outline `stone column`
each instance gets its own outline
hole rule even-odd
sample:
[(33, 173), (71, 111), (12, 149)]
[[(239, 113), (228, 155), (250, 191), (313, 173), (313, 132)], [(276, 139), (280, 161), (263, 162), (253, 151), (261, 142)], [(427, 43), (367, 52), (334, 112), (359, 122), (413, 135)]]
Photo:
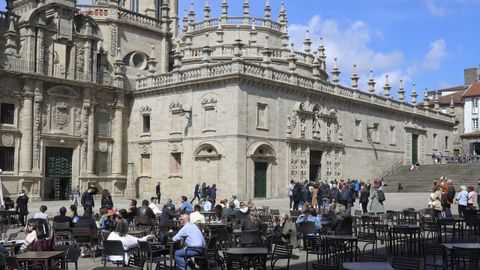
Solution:
[(87, 174), (92, 175), (94, 174), (94, 163), (95, 159), (94, 154), (95, 153), (94, 149), (95, 145), (95, 120), (94, 122), (95, 114), (95, 105), (93, 101), (91, 99), (90, 108), (88, 114), (88, 125), (87, 146)]
[(124, 196), (127, 196), (131, 198), (135, 198), (136, 196), (135, 188), (134, 169), (134, 163), (128, 163), (127, 168), (127, 185)]
[(122, 153), (123, 143), (123, 109), (124, 111), (123, 101), (124, 97), (122, 93), (119, 93), (117, 97), (117, 103), (115, 108), (114, 121), (114, 128), (113, 132), (114, 132), (113, 136), (114, 140), (113, 148), (112, 163), (112, 175), (119, 176), (117, 175), (122, 175), (122, 161), (123, 157)]
[(21, 175), (31, 174), (32, 168), (33, 144), (32, 146), (33, 138), (33, 99), (34, 95), (33, 91), (34, 83), (33, 81), (28, 80), (25, 81), (24, 90), (23, 109), (22, 107), (19, 126), (22, 134), (21, 142), (20, 155), (20, 168), (19, 170)]

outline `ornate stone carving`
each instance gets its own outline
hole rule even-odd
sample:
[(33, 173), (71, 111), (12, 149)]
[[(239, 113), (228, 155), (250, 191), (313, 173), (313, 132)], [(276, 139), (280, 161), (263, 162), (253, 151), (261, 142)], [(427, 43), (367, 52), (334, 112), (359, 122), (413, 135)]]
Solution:
[(318, 113), (317, 112), (314, 116), (312, 131), (313, 131), (313, 137), (316, 138), (320, 138), (321, 125), (320, 121), (320, 117)]
[(76, 131), (80, 133), (81, 132), (82, 122), (82, 111), (81, 107), (77, 106), (76, 108), (75, 106), (75, 127)]
[[(140, 143), (139, 145), (140, 153), (143, 154), (151, 154), (151, 144), (149, 143)], [(178, 151), (178, 148), (177, 149)]]
[(172, 112), (177, 112), (182, 110), (183, 106), (181, 103), (177, 102), (172, 102), (169, 107)]
[(33, 159), (34, 165), (37, 168), (41, 167), (40, 166), (40, 135), (42, 127), (42, 118), (41, 107), (43, 99), (43, 98), (42, 94), (37, 92), (35, 96), (34, 111), (34, 117), (35, 115), (34, 122), (33, 143), (33, 148), (34, 154)]
[(108, 142), (106, 141), (99, 141), (98, 144), (98, 148), (100, 152), (106, 152), (108, 149)]
[(206, 97), (202, 99), (201, 103), (204, 108), (208, 107), (212, 107), (216, 106), (217, 100), (216, 101), (215, 97)]
[(301, 121), (301, 134), (300, 134), (303, 139), (305, 137), (306, 127), (306, 120), (307, 119), (303, 118), (299, 121)]
[(150, 114), (152, 110), (149, 106), (145, 105), (146, 106), (142, 106), (140, 109), (140, 113), (143, 115), (146, 114)]
[(84, 69), (84, 44), (81, 42), (77, 42), (75, 45), (76, 51), (77, 63), (77, 67), (76, 67), (78, 71), (82, 72)]
[(83, 164), (84, 168), (87, 168), (87, 161), (88, 141), (88, 128), (89, 130), (88, 122), (90, 110), (90, 104), (86, 103), (83, 106), (83, 122), (82, 139), (83, 143), (82, 144), (82, 154)]
[(58, 101), (55, 107), (55, 112), (54, 119), (59, 129), (62, 130), (68, 126), (70, 121), (70, 114), (69, 110), (68, 103), (64, 101)]
[(2, 145), (6, 147), (10, 147), (14, 145), (14, 136), (10, 133), (4, 133), (3, 135), (2, 133), (1, 139)]
[(296, 147), (292, 147), (291, 150), (291, 154), (290, 169), (291, 179), (293, 180), (297, 180), (298, 170), (298, 152)]
[(308, 149), (301, 149), (300, 156), (300, 174), (301, 180), (305, 180), (307, 179), (307, 175), (309, 160), (309, 154)]
[(118, 27), (116, 23), (111, 23), (110, 26), (110, 55), (113, 57), (115, 57), (117, 52), (118, 42), (117, 43), (118, 37)]

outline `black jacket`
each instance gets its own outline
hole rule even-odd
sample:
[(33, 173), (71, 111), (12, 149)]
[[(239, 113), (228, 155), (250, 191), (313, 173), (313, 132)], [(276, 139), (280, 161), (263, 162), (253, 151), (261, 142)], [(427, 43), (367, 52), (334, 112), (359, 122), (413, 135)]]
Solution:
[(137, 209), (137, 216), (146, 216), (151, 218), (155, 218), (156, 216), (153, 211), (149, 206), (141, 206), (141, 207)]
[(16, 207), (17, 212), (20, 214), (26, 215), (29, 213), (28, 210), (28, 203), (29, 199), (27, 195), (22, 195), (24, 196), (19, 196), (16, 201), (17, 206)]
[[(111, 196), (106, 196), (108, 197), (102, 197), (101, 202), (101, 208), (113, 208), (113, 201)], [(108, 207), (109, 206), (111, 207)]]
[(81, 201), (81, 203), (83, 207), (91, 207), (93, 208), (95, 206), (94, 203), (93, 193), (88, 193), (90, 192), (86, 191), (82, 194)]
[(161, 194), (161, 186), (157, 184), (156, 187), (156, 193), (157, 195)]

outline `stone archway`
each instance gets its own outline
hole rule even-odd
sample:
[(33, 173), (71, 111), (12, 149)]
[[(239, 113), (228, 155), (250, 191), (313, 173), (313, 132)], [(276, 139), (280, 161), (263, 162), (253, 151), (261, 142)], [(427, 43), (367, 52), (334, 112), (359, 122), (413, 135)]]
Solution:
[(220, 147), (218, 144), (211, 142), (206, 142), (200, 144), (196, 149), (194, 153), (194, 183), (202, 183), (204, 182), (211, 186), (214, 184), (218, 185), (222, 175), (221, 170), (221, 160), (222, 156), (219, 151)]
[(247, 188), (247, 194), (248, 198), (254, 197), (257, 198), (269, 198), (273, 196), (274, 168), (276, 164), (276, 154), (272, 146), (265, 142), (256, 142), (251, 145), (249, 149), (248, 157), (250, 160), (247, 166), (248, 173)]

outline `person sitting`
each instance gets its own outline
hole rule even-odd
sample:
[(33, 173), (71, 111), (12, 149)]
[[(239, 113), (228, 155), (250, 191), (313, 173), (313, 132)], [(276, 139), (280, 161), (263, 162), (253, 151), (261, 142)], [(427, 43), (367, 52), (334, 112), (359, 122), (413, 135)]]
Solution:
[(132, 199), (130, 204), (127, 210), (127, 216), (126, 218), (129, 223), (133, 221), (134, 217), (137, 216), (137, 201), (134, 199)]
[(240, 205), (240, 207), (238, 211), (238, 220), (241, 226), (241, 229), (244, 230), (252, 230), (254, 226), (254, 225), (250, 216), (250, 210), (245, 203), (241, 202)]
[(33, 220), (29, 220), (26, 226), (25, 232), (26, 234), (25, 240), (23, 244), (20, 247), (18, 251), (18, 253), (22, 253), (26, 251), (30, 246), (33, 243), (38, 240), (37, 237), (36, 229), (36, 225), (34, 221)]
[(136, 216), (147, 217), (151, 218), (155, 218), (156, 216), (153, 211), (149, 206), (149, 204), (148, 200), (143, 200), (142, 203), (142, 205), (138, 210), (136, 214)]
[(281, 238), (282, 242), (287, 243), (291, 245), (295, 248), (298, 247), (298, 237), (296, 225), (291, 219), (289, 215), (285, 214), (284, 216), (280, 218), (281, 230)]
[(151, 197), (151, 201), (149, 205), (149, 206), (152, 210), (155, 215), (157, 216), (161, 214), (161, 210), (158, 208), (157, 203), (158, 198), (156, 197)]
[(235, 196), (232, 196), (232, 200), (234, 204), (234, 208), (237, 209), (241, 208), (240, 207), (240, 203), (238, 199), (237, 200), (237, 196), (233, 195)]
[(190, 218), (188, 214), (183, 213), (180, 218), (180, 223), (182, 227), (178, 233), (173, 237), (173, 241), (176, 242), (184, 239), (184, 246), (187, 248), (177, 250), (174, 255), (174, 259), (177, 265), (178, 269), (186, 269), (187, 262), (185, 261), (185, 257), (193, 257), (199, 255), (201, 251), (194, 249), (188, 249), (188, 247), (194, 247), (203, 248), (205, 245), (205, 240), (203, 235), (199, 228), (194, 224), (190, 222)]
[(194, 206), (194, 212), (190, 213), (190, 222), (194, 224), (206, 223), (205, 222), (205, 216), (200, 213), (201, 209), (200, 204), (199, 206), (198, 204)]
[(77, 206), (73, 205), (71, 205), (69, 209), (70, 209), (70, 217), (74, 225), (78, 220), (79, 218), (77, 211)]
[[(140, 238), (135, 237), (128, 234), (128, 224), (125, 219), (121, 219), (117, 224), (115, 231), (111, 232), (106, 240), (118, 240), (122, 242), (123, 248), (125, 252), (125, 258), (124, 265), (128, 265), (129, 258), (133, 256), (132, 248), (138, 247), (138, 241), (146, 241), (155, 237), (152, 235), (148, 235), (144, 237)], [(112, 255), (107, 258), (111, 261), (122, 261), (122, 256), (118, 255)]]
[(309, 208), (305, 211), (299, 216), (298, 217), (296, 221), (297, 224), (300, 224), (307, 221), (312, 222), (315, 224), (315, 228), (319, 231), (322, 227), (321, 218), (318, 216), (317, 215), (316, 210), (313, 208)]
[(176, 212), (168, 207), (169, 206), (165, 204), (163, 207), (162, 212), (159, 218), (159, 227), (167, 227), (168, 225), (168, 221), (172, 221), (174, 218), (178, 218), (178, 216)]
[(175, 209), (175, 205), (172, 200), (172, 199), (169, 198), (167, 201), (167, 203), (165, 205), (170, 209), (174, 211)]
[(231, 201), (228, 207), (224, 208), (223, 209), (221, 217), (222, 220), (227, 221), (232, 221), (230, 220), (234, 215), (236, 218), (237, 214), (237, 211), (233, 208), (235, 208), (235, 205), (233, 201)]
[(53, 222), (56, 223), (64, 223), (68, 222), (70, 225), (70, 227), (73, 227), (73, 223), (71, 217), (67, 216), (66, 215), (67, 210), (65, 207), (61, 207), (59, 210), (59, 215), (55, 216), (54, 215)]
[(47, 208), (47, 206), (43, 205), (40, 208), (40, 212), (35, 213), (33, 218), (36, 219), (41, 219), (48, 220), (48, 214), (46, 214)]
[(214, 207), (214, 214), (215, 212), (214, 219), (216, 220), (220, 220), (222, 215), (223, 207), (219, 204)]
[(193, 210), (192, 206), (188, 200), (189, 199), (185, 196), (183, 196), (181, 197), (182, 203), (180, 206), (180, 211), (185, 213), (190, 214)]
[(212, 209), (212, 204), (211, 199), (205, 199), (204, 203), (203, 204), (203, 211), (208, 212), (210, 212)]

